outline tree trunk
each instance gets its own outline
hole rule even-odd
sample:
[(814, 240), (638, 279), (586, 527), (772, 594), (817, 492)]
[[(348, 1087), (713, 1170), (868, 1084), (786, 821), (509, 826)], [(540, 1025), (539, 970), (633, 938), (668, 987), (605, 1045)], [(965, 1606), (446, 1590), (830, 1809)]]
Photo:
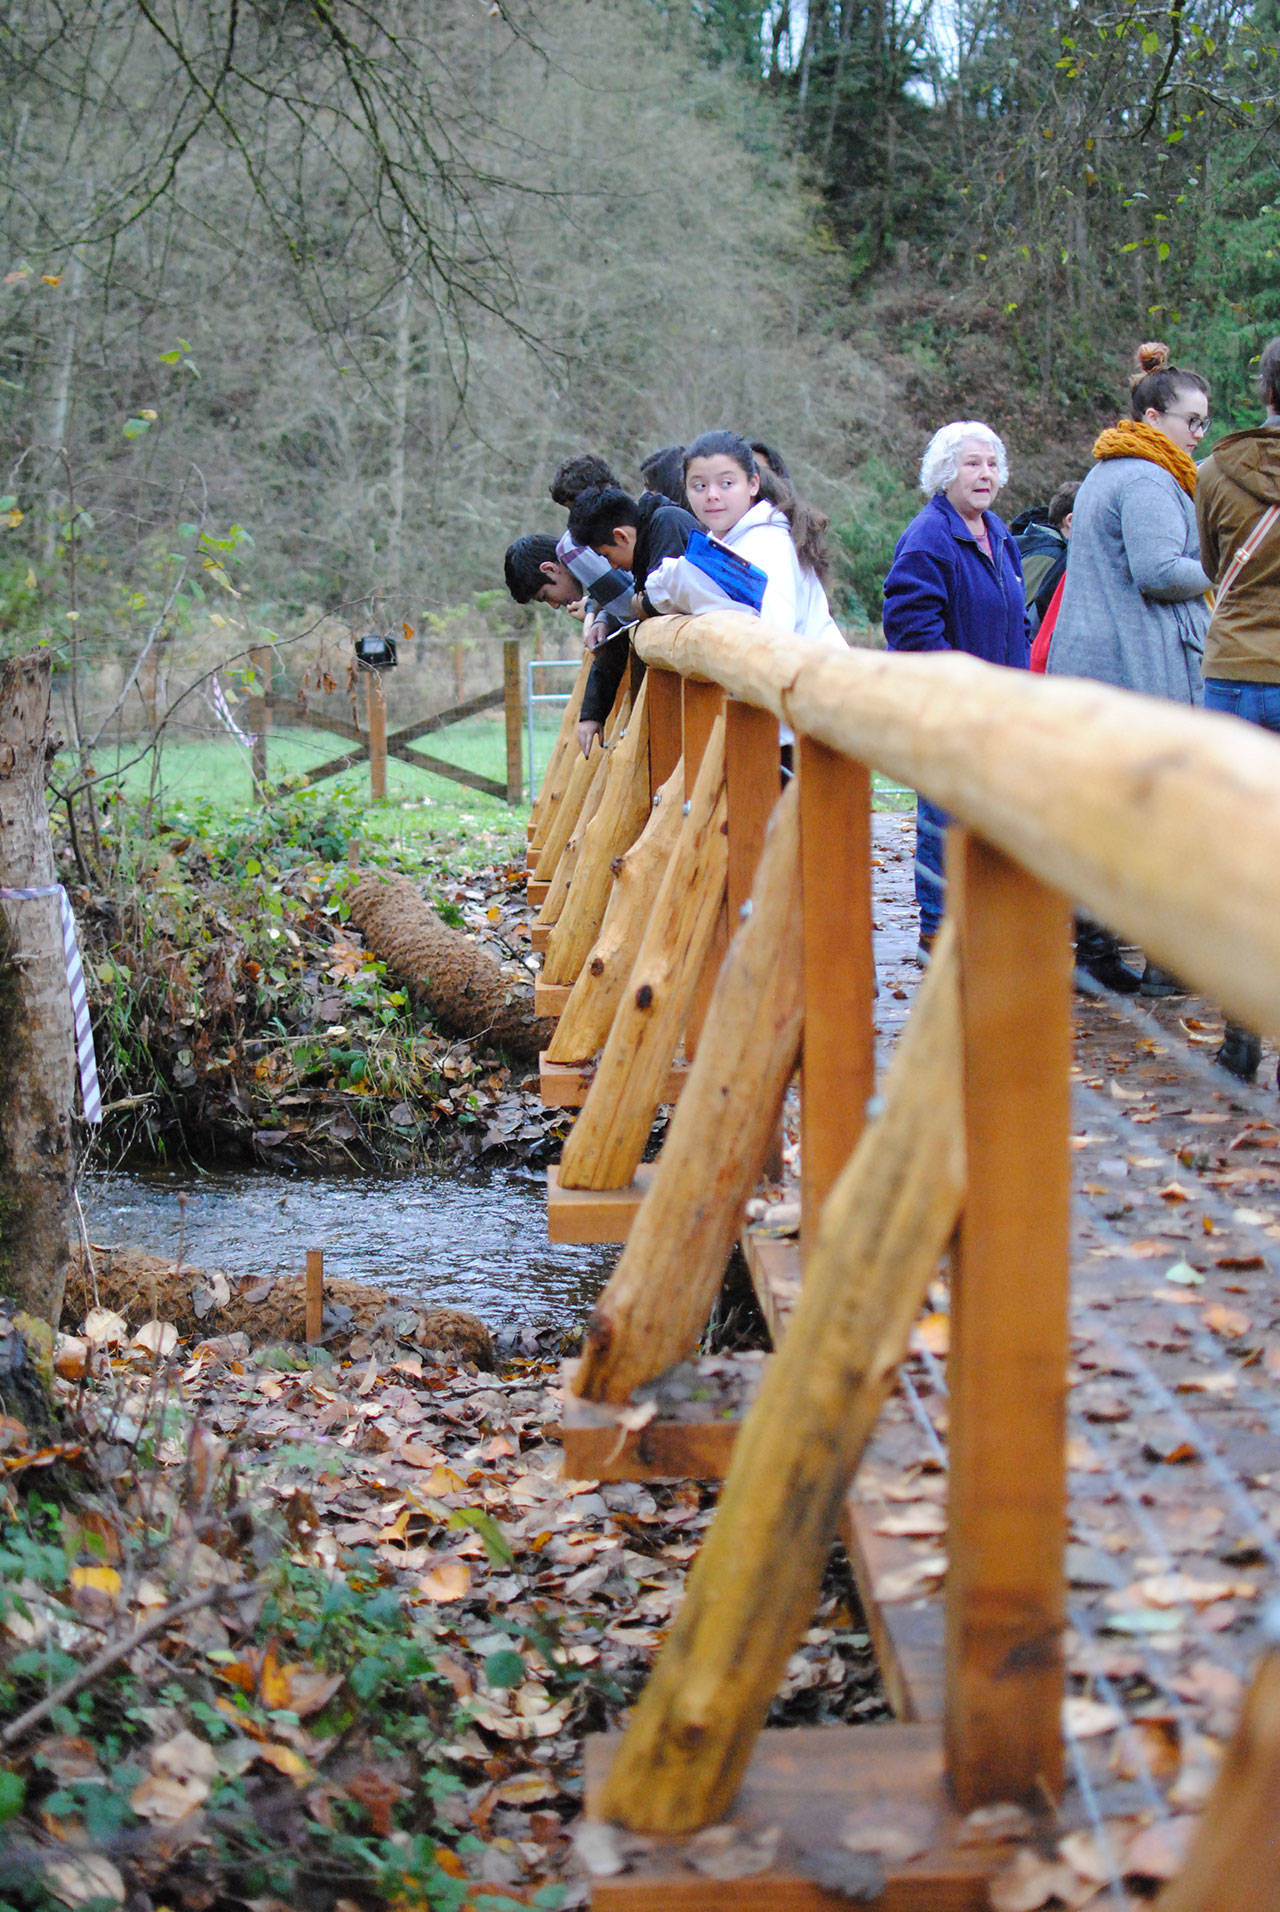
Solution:
[[(55, 1324), (60, 1314), (69, 1253), (75, 1173), (72, 1114), (76, 1072), (75, 1040), (62, 943), (59, 901), (55, 896), (5, 902), (0, 917), (0, 1291), (22, 1308)], [(0, 888), (43, 888), (57, 881), (44, 792), (46, 762), (55, 744), (50, 728), (50, 661), (46, 656), (7, 660), (0, 668)]]

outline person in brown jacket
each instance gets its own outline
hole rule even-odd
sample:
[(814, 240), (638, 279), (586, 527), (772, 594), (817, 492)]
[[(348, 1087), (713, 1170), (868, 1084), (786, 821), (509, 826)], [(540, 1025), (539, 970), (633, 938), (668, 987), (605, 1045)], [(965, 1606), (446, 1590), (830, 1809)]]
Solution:
[[(1260, 356), (1259, 381), (1268, 414), (1264, 425), (1225, 436), (1198, 470), (1196, 505), (1202, 564), (1216, 586), (1216, 603), (1206, 636), (1204, 660), (1205, 709), (1231, 713), (1280, 733), (1280, 339), (1271, 339)], [(1216, 1061), (1242, 1080), (1253, 1080), (1261, 1060), (1260, 1038), (1229, 1022)]]

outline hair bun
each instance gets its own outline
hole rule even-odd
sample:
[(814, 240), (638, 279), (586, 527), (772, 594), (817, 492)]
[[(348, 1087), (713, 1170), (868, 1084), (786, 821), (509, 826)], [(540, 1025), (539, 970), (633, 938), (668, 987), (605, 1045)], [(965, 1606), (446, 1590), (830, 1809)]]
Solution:
[(1171, 356), (1169, 346), (1161, 341), (1140, 343), (1135, 354), (1139, 370), (1137, 376), (1141, 377), (1164, 370), (1170, 365)]

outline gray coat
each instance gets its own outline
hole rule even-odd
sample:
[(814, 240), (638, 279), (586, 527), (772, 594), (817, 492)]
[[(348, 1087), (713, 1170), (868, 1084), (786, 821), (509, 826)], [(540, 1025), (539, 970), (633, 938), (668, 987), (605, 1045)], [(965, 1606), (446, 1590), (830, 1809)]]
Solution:
[(1192, 705), (1204, 701), (1201, 661), (1210, 612), (1204, 596), (1212, 584), (1201, 567), (1194, 504), (1171, 474), (1144, 458), (1100, 460), (1087, 475), (1076, 498), (1070, 534), (1065, 586), (1046, 664), (1050, 673), (1085, 677)]

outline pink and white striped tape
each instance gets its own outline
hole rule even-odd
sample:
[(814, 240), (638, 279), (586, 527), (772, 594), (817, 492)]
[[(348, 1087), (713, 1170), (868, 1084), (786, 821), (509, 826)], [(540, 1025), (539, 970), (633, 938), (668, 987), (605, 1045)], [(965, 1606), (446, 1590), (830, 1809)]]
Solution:
[(72, 908), (64, 886), (55, 884), (35, 887), (0, 887), (0, 901), (27, 901), (57, 896), (59, 900), (65, 965), (73, 1015), (84, 1117), (91, 1125), (102, 1121), (101, 1098), (86, 989)]

